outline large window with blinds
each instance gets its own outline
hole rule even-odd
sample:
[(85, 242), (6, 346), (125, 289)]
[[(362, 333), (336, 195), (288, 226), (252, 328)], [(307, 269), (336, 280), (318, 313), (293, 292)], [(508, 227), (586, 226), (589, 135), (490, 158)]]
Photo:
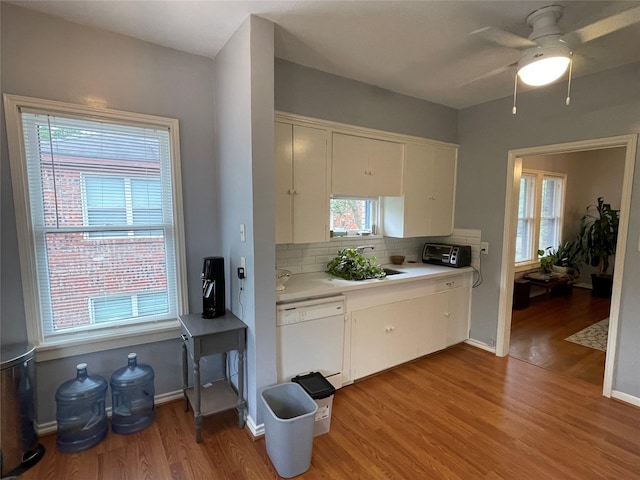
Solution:
[(25, 219), (23, 231), (28, 237), (21, 244), (21, 264), (34, 266), (33, 276), (23, 269), (25, 298), (31, 300), (38, 322), (30, 331), (31, 340), (38, 344), (57, 343), (75, 339), (109, 335), (114, 332), (154, 330), (166, 322), (175, 323), (185, 297), (181, 275), (183, 264), (179, 174), (177, 121), (114, 111), (92, 110), (88, 108), (32, 100), (21, 106), (19, 96), (7, 110), (8, 126), (13, 124), (12, 141), (19, 143), (11, 152), (13, 183), (18, 186), (16, 206), (19, 217)]
[(551, 247), (555, 248), (559, 246), (562, 240), (562, 231), (566, 175), (556, 173), (531, 170), (523, 170), (520, 182), (515, 262), (517, 268), (530, 268), (532, 264), (537, 264), (539, 260), (538, 251)]

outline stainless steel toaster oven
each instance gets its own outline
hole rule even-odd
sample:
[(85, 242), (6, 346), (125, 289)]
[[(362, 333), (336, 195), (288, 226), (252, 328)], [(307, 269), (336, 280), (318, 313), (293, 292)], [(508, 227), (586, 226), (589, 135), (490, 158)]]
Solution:
[(422, 263), (427, 263), (457, 268), (469, 266), (471, 263), (471, 247), (467, 245), (457, 245), (445, 244), (425, 243), (422, 255)]

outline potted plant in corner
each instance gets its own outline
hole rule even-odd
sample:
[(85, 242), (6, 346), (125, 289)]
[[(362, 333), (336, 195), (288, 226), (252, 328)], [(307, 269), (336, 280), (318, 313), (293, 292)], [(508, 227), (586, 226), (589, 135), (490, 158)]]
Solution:
[(613, 275), (608, 273), (610, 256), (615, 255), (617, 243), (619, 220), (619, 210), (612, 209), (610, 204), (604, 202), (603, 197), (598, 197), (596, 205), (591, 205), (587, 207), (585, 215), (581, 218), (580, 229), (577, 240), (584, 262), (598, 269), (592, 276), (592, 295), (598, 297), (610, 297), (612, 288)]

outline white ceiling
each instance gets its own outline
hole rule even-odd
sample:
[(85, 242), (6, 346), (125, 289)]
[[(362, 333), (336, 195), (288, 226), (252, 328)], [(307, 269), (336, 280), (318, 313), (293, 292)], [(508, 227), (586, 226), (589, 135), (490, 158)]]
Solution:
[[(109, 1), (23, 0), (11, 3), (80, 23), (119, 33), (183, 51), (213, 58), (250, 13), (275, 22), (275, 56), (303, 65), (451, 107), (463, 108), (512, 95), (515, 68), (489, 78), (468, 83), (472, 79), (518, 60), (520, 51), (489, 44), (476, 36), (468, 37), (469, 32), (491, 25), (525, 37), (531, 32), (524, 19), (535, 9), (554, 3), (566, 7), (559, 25), (564, 33), (608, 15), (639, 5), (640, 1), (483, 1), (329, 1), (243, 1), (183, 0), (141, 1), (113, 0)], [(577, 47), (573, 74), (577, 77), (640, 61), (640, 23)]]

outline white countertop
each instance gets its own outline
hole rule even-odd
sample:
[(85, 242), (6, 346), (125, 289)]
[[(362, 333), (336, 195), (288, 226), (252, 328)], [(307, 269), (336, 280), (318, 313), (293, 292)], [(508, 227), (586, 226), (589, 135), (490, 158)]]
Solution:
[(358, 281), (345, 280), (322, 272), (299, 274), (292, 275), (285, 285), (285, 290), (276, 292), (276, 302), (283, 302), (336, 295), (349, 291), (387, 286), (424, 279), (434, 279), (473, 271), (472, 267), (453, 268), (420, 263), (406, 263), (401, 265), (383, 265), (384, 267), (404, 272), (396, 275), (390, 275), (382, 279), (373, 279)]

